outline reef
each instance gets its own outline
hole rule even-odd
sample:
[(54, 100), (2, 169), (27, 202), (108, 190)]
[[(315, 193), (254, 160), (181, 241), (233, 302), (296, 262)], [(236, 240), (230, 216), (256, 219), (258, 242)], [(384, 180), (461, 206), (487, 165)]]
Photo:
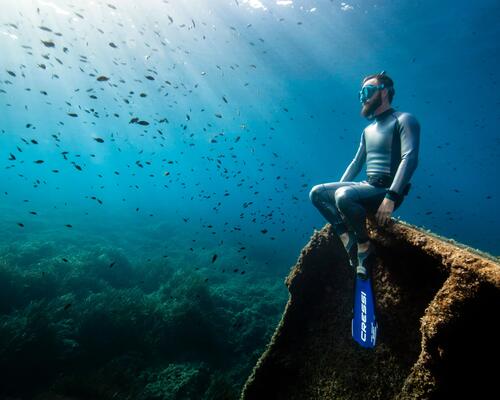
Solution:
[[(0, 400), (187, 400), (236, 400), (246, 379), (272, 333), (287, 297), (286, 289), (273, 277), (249, 267), (250, 273), (242, 275), (237, 268), (230, 268), (242, 258), (235, 249), (227, 245), (217, 267), (203, 265), (199, 260), (209, 260), (213, 253), (211, 248), (191, 254), (179, 250), (164, 258), (163, 253), (127, 251), (113, 244), (101, 243), (95, 235), (82, 240), (66, 239), (51, 232), (17, 241), (8, 239), (6, 245), (0, 247)], [(169, 241), (177, 240), (175, 234), (170, 234)]]
[(289, 298), (278, 326), (242, 389), (240, 400), (271, 399), (275, 400), (340, 399), (441, 399), (457, 396), (461, 398), (481, 398), (496, 392), (496, 362), (498, 358), (497, 331), (500, 300), (500, 271), (499, 258), (399, 220), (393, 220), (389, 226), (380, 227), (371, 218), (366, 222), (377, 253), (373, 268), (373, 280), (379, 329), (375, 350), (361, 348), (351, 337), (351, 323), (354, 274), (350, 268), (345, 250), (329, 224), (314, 232), (285, 281), (289, 291)]

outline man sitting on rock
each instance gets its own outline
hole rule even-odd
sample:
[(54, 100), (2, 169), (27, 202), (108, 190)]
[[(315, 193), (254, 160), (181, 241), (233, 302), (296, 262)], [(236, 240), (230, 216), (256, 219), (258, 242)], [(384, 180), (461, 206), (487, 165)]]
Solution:
[[(330, 222), (342, 241), (350, 258), (350, 262), (359, 277), (366, 280), (369, 276), (369, 257), (374, 254), (374, 248), (370, 241), (366, 227), (366, 213), (374, 213), (379, 224), (384, 225), (390, 221), (392, 212), (400, 206), (410, 187), (409, 181), (418, 164), (420, 125), (416, 118), (411, 113), (396, 111), (390, 106), (395, 92), (392, 79), (383, 71), (381, 73), (367, 76), (363, 79), (359, 97), (362, 104), (361, 115), (372, 121), (362, 132), (358, 150), (339, 182), (335, 182), (315, 185), (310, 192), (310, 199), (324, 217)], [(359, 174), (366, 160), (367, 181), (353, 182), (354, 178)]]

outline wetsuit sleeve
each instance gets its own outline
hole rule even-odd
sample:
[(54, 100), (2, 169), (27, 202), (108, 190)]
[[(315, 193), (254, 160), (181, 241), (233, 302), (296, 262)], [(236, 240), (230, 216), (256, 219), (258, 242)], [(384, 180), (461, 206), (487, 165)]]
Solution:
[(389, 192), (394, 192), (398, 195), (401, 196), (405, 186), (410, 180), (418, 164), (418, 160), (420, 139), (420, 124), (414, 116), (408, 113), (401, 114), (400, 120), (399, 132), (401, 140), (401, 160), (389, 190)]
[(360, 143), (356, 154), (354, 158), (349, 165), (341, 178), (340, 182), (344, 182), (351, 181), (358, 175), (362, 168), (365, 162), (366, 158), (366, 147), (364, 135), (364, 130), (361, 135)]

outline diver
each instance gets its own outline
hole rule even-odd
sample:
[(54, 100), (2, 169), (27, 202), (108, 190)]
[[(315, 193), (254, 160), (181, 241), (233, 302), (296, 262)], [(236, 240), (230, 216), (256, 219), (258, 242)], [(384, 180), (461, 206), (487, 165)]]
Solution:
[[(401, 205), (411, 186), (410, 180), (418, 164), (420, 124), (412, 114), (395, 110), (390, 106), (395, 93), (393, 81), (383, 70), (381, 73), (367, 76), (363, 79), (359, 99), (362, 105), (360, 114), (372, 121), (362, 132), (359, 146), (354, 158), (348, 166), (340, 181), (315, 185), (310, 192), (309, 197), (313, 204), (332, 225), (335, 232), (340, 238), (349, 256), (350, 264), (360, 278), (365, 279), (369, 277), (371, 260), (374, 253), (374, 245), (370, 242), (366, 226), (366, 213), (375, 214), (377, 224), (386, 225), (391, 221), (391, 213)], [(366, 180), (357, 183), (353, 181), (362, 168), (366, 160)]]

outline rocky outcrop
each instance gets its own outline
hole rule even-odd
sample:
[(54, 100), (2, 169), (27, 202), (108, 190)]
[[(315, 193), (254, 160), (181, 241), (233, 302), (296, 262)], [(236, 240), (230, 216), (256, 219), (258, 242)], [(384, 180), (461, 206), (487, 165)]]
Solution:
[(495, 393), (499, 335), (497, 318), (500, 314), (500, 267), (498, 258), (395, 219), (390, 226), (381, 229), (370, 219), (367, 225), (377, 253), (373, 274), (373, 284), (376, 297), (379, 329), (376, 349), (372, 350), (362, 349), (351, 338), (351, 321), (353, 277), (344, 248), (329, 224), (313, 234), (285, 281), (290, 294), (281, 320), (270, 342), (258, 361), (243, 388), (240, 400), (375, 399), (444, 399), (457, 395), (461, 398), (482, 398), (483, 393)]

